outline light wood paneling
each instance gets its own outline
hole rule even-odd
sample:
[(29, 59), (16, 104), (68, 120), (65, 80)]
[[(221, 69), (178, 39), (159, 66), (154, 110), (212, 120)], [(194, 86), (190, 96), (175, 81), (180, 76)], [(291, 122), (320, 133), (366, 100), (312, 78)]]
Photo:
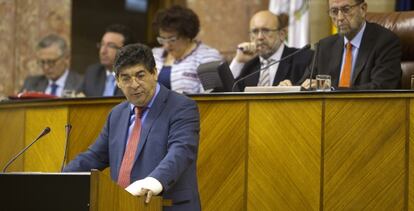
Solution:
[(42, 138), (29, 149), (26, 152), (24, 156), (24, 171), (59, 172), (62, 164), (63, 159), (65, 136), (65, 131), (64, 127), (67, 121), (68, 115), (68, 109), (64, 107), (44, 107), (42, 108), (31, 108), (26, 110), (26, 122), (25, 126), (26, 130), (25, 135), (25, 146), (29, 145), (41, 132), (45, 127), (50, 126), (51, 132)]
[(284, 101), (256, 101), (250, 103), (249, 115), (248, 178), (248, 210), (319, 210), (320, 182), (320, 168), (321, 156), (320, 152), (321, 128), (321, 117), (322, 113), (321, 102), (317, 100), (307, 100), (306, 102), (297, 100), (288, 100)]
[[(265, 94), (254, 95), (244, 94), (201, 96), (192, 96), (198, 103), (201, 119), (200, 144), (198, 158), (198, 180), (203, 210), (408, 210), (412, 210), (414, 202), (413, 186), (414, 152), (411, 139), (414, 134), (414, 96), (413, 92), (357, 93), (333, 93)], [(72, 158), (77, 151), (84, 151), (89, 144), (93, 142), (101, 129), (110, 108), (123, 99), (93, 99), (60, 100), (32, 101), (16, 103), (0, 103), (0, 142), (0, 162), (5, 163), (10, 158), (2, 156), (5, 149), (13, 149), (17, 152), (23, 145), (16, 147), (13, 137), (20, 135), (28, 143), (47, 125), (52, 128), (52, 133), (37, 143), (28, 152), (25, 162), (39, 166), (30, 170), (43, 171), (53, 171), (60, 166), (63, 150), (64, 126), (68, 120), (73, 126), (70, 150)], [(56, 145), (55, 141), (62, 145), (39, 148), (44, 143)], [(43, 150), (42, 155), (36, 154), (36, 149)], [(53, 165), (47, 162), (54, 159), (58, 160)], [(56, 150), (58, 155), (51, 156)]]
[(408, 210), (414, 210), (414, 100), (410, 98), (409, 103), (410, 101), (409, 114), (409, 123), (410, 127), (408, 132), (409, 138), (409, 145), (408, 143), (409, 150), (408, 154), (409, 154), (408, 162), (407, 166), (409, 171), (408, 178)]
[(201, 122), (200, 143), (198, 157), (198, 179), (202, 208), (204, 210), (244, 210), (245, 166), (247, 142), (247, 104), (242, 102), (219, 102), (215, 103), (207, 102), (202, 102), (198, 104), (200, 112)]
[(387, 100), (389, 99), (341, 100), (330, 99), (326, 101), (326, 118), (324, 163), (325, 161), (324, 200), (324, 210), (403, 210), (406, 176), (405, 162), (406, 126), (406, 102), (402, 99)]
[(88, 146), (94, 143), (99, 134), (102, 129), (108, 115), (110, 111), (115, 104), (104, 104), (100, 105), (75, 105), (70, 107), (69, 119), (68, 123), (72, 124), (72, 130), (70, 136), (68, 148), (67, 161), (74, 159), (78, 154), (86, 150)]
[[(24, 117), (24, 109), (1, 109), (0, 112), (0, 168), (3, 169), (8, 161), (20, 151), (24, 148), (24, 136), (25, 132)], [(21, 156), (8, 168), (8, 172), (19, 171), (23, 171), (23, 160)]]

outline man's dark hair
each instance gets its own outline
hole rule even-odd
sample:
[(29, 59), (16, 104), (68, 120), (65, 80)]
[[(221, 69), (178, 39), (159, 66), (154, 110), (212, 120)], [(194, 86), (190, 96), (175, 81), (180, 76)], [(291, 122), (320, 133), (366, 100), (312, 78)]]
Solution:
[(153, 23), (154, 28), (157, 32), (161, 29), (168, 32), (178, 32), (178, 35), (188, 38), (193, 39), (196, 37), (200, 29), (200, 24), (198, 16), (190, 9), (177, 5), (175, 5), (167, 9), (157, 12), (156, 16)]
[(38, 50), (42, 49), (47, 48), (55, 44), (58, 46), (61, 52), (61, 55), (65, 54), (67, 51), (67, 44), (64, 38), (61, 37), (55, 34), (50, 34), (40, 40), (37, 45), (36, 49)]
[(110, 32), (117, 33), (121, 34), (124, 38), (124, 40), (123, 45), (127, 45), (133, 43), (131, 32), (131, 31), (127, 26), (119, 24), (113, 24), (106, 27), (105, 32), (105, 33)]
[(366, 1), (364, 0), (355, 0), (356, 5), (357, 4), (360, 4)]
[(138, 44), (130, 44), (123, 47), (117, 52), (115, 59), (114, 65), (114, 69), (116, 76), (119, 76), (120, 71), (123, 69), (137, 65), (142, 65), (152, 74), (156, 73), (155, 72), (155, 61), (152, 52), (151, 48), (143, 44), (142, 44), (136, 43)]

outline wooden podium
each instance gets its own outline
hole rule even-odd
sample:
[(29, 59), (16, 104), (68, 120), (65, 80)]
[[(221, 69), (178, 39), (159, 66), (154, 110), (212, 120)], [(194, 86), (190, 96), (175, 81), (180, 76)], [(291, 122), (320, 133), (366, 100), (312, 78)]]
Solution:
[(65, 211), (80, 210), (101, 211), (122, 210), (157, 211), (162, 210), (163, 205), (168, 206), (172, 205), (169, 200), (163, 201), (162, 197), (157, 196), (153, 196), (149, 204), (144, 204), (145, 197), (137, 197), (133, 196), (121, 188), (105, 175), (97, 170), (90, 173), (31, 173), (27, 172), (15, 173), (8, 173), (0, 174), (0, 198), (2, 206), (2, 210), (58, 210)]
[[(414, 91), (400, 90), (399, 91), (333, 92), (317, 92), (249, 94), (243, 93), (218, 94), (190, 96), (197, 102), (200, 113), (200, 139), (197, 163), (197, 174), (202, 210), (379, 210), (414, 210)], [(73, 127), (68, 147), (67, 160), (71, 160), (90, 145), (99, 134), (111, 108), (125, 99), (120, 98), (82, 99), (66, 99), (8, 102), (0, 102), (0, 167), (4, 166), (9, 159), (30, 143), (48, 125), (53, 131), (33, 146), (9, 168), (10, 171), (41, 172), (60, 172), (65, 144), (64, 124), (71, 123)], [(111, 189), (100, 186), (103, 193)], [(109, 206), (107, 201), (102, 201), (102, 207)], [(0, 190), (4, 187), (0, 183)]]

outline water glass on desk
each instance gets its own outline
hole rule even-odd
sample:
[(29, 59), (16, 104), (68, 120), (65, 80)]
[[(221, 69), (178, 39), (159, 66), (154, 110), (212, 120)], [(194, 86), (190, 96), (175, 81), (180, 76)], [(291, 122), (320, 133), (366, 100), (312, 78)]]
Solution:
[(65, 98), (72, 98), (76, 97), (76, 90), (64, 89), (62, 92), (62, 97)]
[(410, 85), (412, 91), (413, 89), (414, 91), (414, 75), (411, 75), (411, 87)]
[(331, 76), (329, 75), (317, 75), (316, 78), (316, 91), (330, 91), (331, 89)]

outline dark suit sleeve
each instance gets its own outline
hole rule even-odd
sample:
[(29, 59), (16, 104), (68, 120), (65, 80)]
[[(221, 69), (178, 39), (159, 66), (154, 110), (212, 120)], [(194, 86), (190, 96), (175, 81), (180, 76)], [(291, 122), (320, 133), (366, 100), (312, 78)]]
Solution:
[(377, 42), (377, 54), (374, 60), (374, 64), (371, 70), (371, 81), (368, 83), (353, 86), (353, 89), (394, 89), (399, 87), (402, 73), (401, 66), (401, 48), (399, 40), (396, 36), (392, 36), (392, 37), (382, 42)]
[(87, 151), (80, 154), (64, 168), (63, 172), (79, 172), (90, 171), (91, 169), (95, 169), (102, 170), (109, 166), (108, 139), (108, 132), (110, 119), (112, 112), (111, 112), (98, 138), (93, 145), (90, 146)]
[(166, 191), (171, 188), (180, 177), (184, 171), (186, 171), (193, 162), (196, 162), (199, 140), (199, 115), (197, 106), (195, 102), (191, 100), (187, 100), (182, 104), (177, 106), (173, 115), (170, 119), (170, 125), (167, 148), (168, 151), (166, 155), (155, 169), (147, 176), (156, 178), (163, 185), (163, 191)]

